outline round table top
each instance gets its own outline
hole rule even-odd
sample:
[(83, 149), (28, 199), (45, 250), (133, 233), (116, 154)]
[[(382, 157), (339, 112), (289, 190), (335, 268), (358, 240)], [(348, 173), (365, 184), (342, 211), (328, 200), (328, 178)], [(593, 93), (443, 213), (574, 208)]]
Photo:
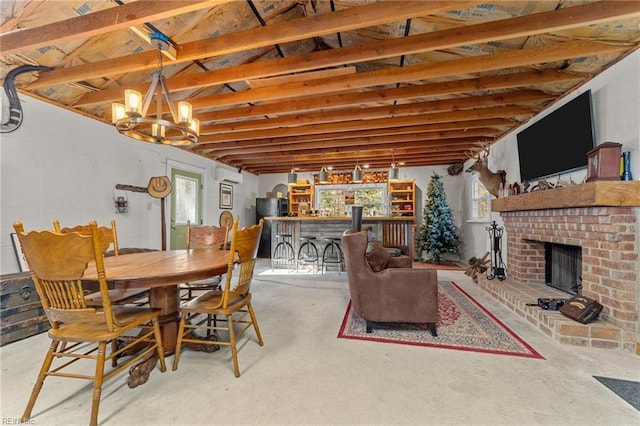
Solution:
[[(126, 288), (163, 286), (179, 284), (183, 282), (195, 281), (226, 273), (229, 260), (229, 251), (214, 249), (192, 249), (190, 250), (178, 250), (143, 252), (104, 258), (104, 262), (107, 281)], [(95, 282), (98, 280), (95, 267), (91, 261), (82, 280)]]

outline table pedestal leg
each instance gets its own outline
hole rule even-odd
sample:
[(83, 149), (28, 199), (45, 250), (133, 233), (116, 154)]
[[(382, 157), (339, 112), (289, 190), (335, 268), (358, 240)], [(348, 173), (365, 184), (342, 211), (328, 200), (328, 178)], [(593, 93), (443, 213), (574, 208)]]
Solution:
[(177, 339), (177, 335), (179, 320), (179, 294), (177, 286), (163, 286), (161, 287), (154, 287), (150, 289), (149, 303), (152, 308), (158, 308), (161, 310), (159, 320), (165, 353), (165, 356), (172, 355), (175, 351)]
[[(152, 308), (159, 308), (161, 311), (159, 316), (159, 320), (165, 356), (173, 355), (176, 346), (179, 315), (179, 295), (177, 286), (165, 286), (150, 288), (149, 303)], [(152, 355), (146, 360), (132, 366), (129, 371), (128, 387), (132, 388), (145, 383), (148, 379), (150, 372), (155, 368), (157, 361), (157, 353), (154, 351)]]

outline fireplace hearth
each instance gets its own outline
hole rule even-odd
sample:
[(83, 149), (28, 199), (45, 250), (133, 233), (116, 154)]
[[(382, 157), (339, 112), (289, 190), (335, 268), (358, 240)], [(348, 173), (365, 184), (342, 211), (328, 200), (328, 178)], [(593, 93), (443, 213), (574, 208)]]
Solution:
[[(638, 230), (640, 226), (640, 182), (603, 182), (597, 181), (556, 189), (541, 191), (492, 200), (492, 211), (500, 213), (505, 231), (507, 267), (509, 271), (509, 283), (518, 294), (517, 286), (527, 289), (535, 287), (534, 291), (524, 290), (529, 297), (542, 292), (543, 287), (554, 291), (559, 287), (566, 295), (579, 294), (598, 301), (605, 307), (598, 320), (583, 326), (576, 322), (562, 323), (563, 330), (574, 337), (563, 337), (567, 343), (590, 346), (609, 347), (610, 337), (617, 335), (619, 346), (640, 353), (640, 263)], [(540, 329), (551, 334), (546, 317), (538, 323)], [(598, 327), (614, 327), (617, 333), (607, 329), (598, 335)], [(505, 294), (501, 297), (509, 304), (511, 296)], [(528, 311), (524, 315), (532, 316), (532, 312)]]

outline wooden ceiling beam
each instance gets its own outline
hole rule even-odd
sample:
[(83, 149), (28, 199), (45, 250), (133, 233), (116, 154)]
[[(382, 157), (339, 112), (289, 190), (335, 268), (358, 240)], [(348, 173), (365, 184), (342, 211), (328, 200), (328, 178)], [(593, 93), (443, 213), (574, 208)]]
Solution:
[[(324, 158), (327, 163), (331, 162), (340, 161), (345, 158), (356, 157), (356, 152), (361, 163), (377, 160), (379, 157), (391, 159), (391, 148), (383, 146), (372, 146), (364, 145), (357, 147), (332, 147), (322, 150), (313, 150), (296, 154), (294, 160), (290, 152), (277, 152), (268, 154), (266, 158), (289, 158), (295, 162), (295, 166), (301, 166), (308, 162), (316, 163)], [(477, 149), (481, 146), (483, 138), (463, 137), (451, 139), (446, 142), (435, 141), (398, 144), (393, 145), (396, 161), (400, 162), (417, 153), (432, 153), (453, 151), (469, 151), (470, 147)], [(254, 162), (258, 164), (262, 161), (260, 156), (237, 154), (219, 157), (236, 161), (244, 158), (247, 164)], [(353, 156), (344, 156), (345, 153), (354, 154)]]
[(276, 88), (268, 87), (200, 97), (189, 100), (194, 109), (225, 107), (242, 104), (290, 99), (297, 97), (336, 93), (372, 87), (450, 77), (462, 74), (470, 74), (483, 73), (510, 68), (522, 67), (610, 53), (619, 53), (627, 50), (628, 46), (580, 40), (574, 40), (538, 47), (469, 57), (434, 63), (426, 63), (415, 65), (360, 73), (344, 76), (338, 79), (323, 78), (301, 83), (299, 82), (285, 83)]
[(350, 108), (284, 116), (265, 119), (239, 121), (201, 127), (201, 133), (221, 133), (304, 126), (312, 124), (329, 123), (338, 124), (345, 121), (381, 119), (386, 118), (416, 115), (438, 112), (451, 111), (506, 105), (520, 105), (553, 100), (555, 96), (541, 91), (531, 90), (523, 90), (514, 92), (456, 98), (367, 108)]
[(385, 129), (392, 135), (394, 126), (395, 127), (463, 120), (471, 120), (507, 117), (522, 117), (532, 115), (535, 111), (529, 108), (513, 106), (503, 106), (499, 107), (484, 108), (473, 110), (440, 112), (427, 114), (371, 120), (361, 120), (345, 121), (338, 123), (326, 123), (284, 128), (249, 131), (244, 131), (210, 135), (210, 141), (241, 140), (312, 134), (321, 134), (327, 132), (363, 130), (376, 128)]
[[(181, 63), (215, 57), (247, 50), (305, 39), (327, 34), (398, 21), (417, 16), (421, 16), (475, 4), (478, 2), (460, 1), (453, 2), (443, 1), (435, 1), (431, 2), (415, 1), (402, 2), (390, 1), (354, 7), (327, 14), (280, 22), (276, 25), (266, 26), (182, 44), (177, 47), (177, 59), (169, 64)], [(150, 53), (157, 59), (155, 52), (146, 52), (140, 54), (132, 55), (51, 71), (41, 77), (41, 81), (34, 82), (29, 88), (52, 86), (71, 81), (79, 81), (111, 75), (128, 73), (156, 68), (157, 62), (148, 57)]]
[(395, 88), (324, 95), (282, 101), (244, 107), (231, 108), (217, 111), (199, 113), (198, 118), (202, 124), (211, 121), (217, 122), (242, 118), (246, 119), (259, 117), (306, 112), (317, 110), (325, 111), (347, 106), (381, 103), (459, 94), (468, 92), (518, 88), (525, 86), (539, 86), (549, 84), (559, 84), (565, 82), (575, 82), (586, 78), (582, 75), (558, 71), (554, 69), (539, 70), (451, 81), (432, 83)]
[(228, 147), (233, 148), (244, 148), (274, 144), (291, 143), (305, 143), (316, 142), (320, 144), (312, 146), (319, 148), (326, 147), (328, 141), (335, 141), (353, 138), (386, 137), (408, 133), (428, 133), (455, 130), (464, 130), (487, 127), (501, 128), (505, 130), (514, 126), (516, 122), (505, 117), (473, 120), (466, 120), (463, 116), (458, 120), (435, 123), (394, 127), (391, 131), (385, 128), (367, 129), (362, 129), (354, 131), (340, 131), (302, 135), (296, 135), (255, 139), (238, 140), (231, 138), (225, 141), (207, 141), (200, 139), (199, 143), (189, 148), (195, 152), (205, 152), (212, 149)]
[[(433, 149), (441, 151), (453, 150), (457, 148), (464, 150), (476, 144), (490, 143), (495, 139), (487, 136), (479, 136), (477, 137), (469, 137), (446, 139), (440, 141), (432, 140), (422, 141), (418, 140), (402, 142), (395, 142), (371, 144), (367, 144), (363, 143), (359, 144), (346, 144), (339, 147), (335, 146), (327, 147), (324, 150), (316, 148), (299, 149), (295, 150), (289, 149), (283, 149), (278, 151), (268, 150), (260, 152), (215, 151), (207, 153), (207, 156), (216, 158), (222, 161), (237, 160), (247, 160), (251, 158), (261, 158), (266, 161), (270, 161), (273, 157), (287, 156), (290, 158), (298, 160), (296, 165), (300, 165), (301, 161), (305, 156), (309, 156), (317, 152), (330, 153), (347, 157), (354, 157), (353, 153), (374, 149), (386, 152), (385, 158), (391, 158), (391, 148), (396, 150), (405, 149)], [(397, 154), (397, 160), (399, 161), (403, 158)], [(313, 161), (317, 163), (320, 159), (316, 157)]]
[(131, 27), (137, 25), (195, 11), (200, 9), (214, 7), (232, 0), (181, 1), (138, 1), (97, 11), (86, 15), (74, 17), (63, 21), (59, 21), (33, 28), (23, 29), (6, 33), (0, 35), (0, 55), (6, 55), (17, 52), (44, 46), (49, 46), (79, 38), (86, 38)]
[[(494, 139), (499, 132), (498, 130), (490, 128), (480, 128), (476, 129), (472, 129), (416, 133), (397, 134), (373, 137), (356, 137), (348, 139), (343, 139), (338, 146), (330, 149), (339, 150), (352, 149), (349, 147), (367, 145), (377, 145), (400, 144), (404, 142), (419, 143), (427, 141), (441, 141), (445, 145), (447, 140), (468, 137), (481, 137)], [(205, 150), (209, 153), (215, 153), (219, 155), (246, 155), (277, 152), (284, 151), (300, 153), (312, 153), (320, 149), (326, 148), (326, 141), (321, 141), (316, 143), (300, 142), (272, 144), (259, 143), (249, 147), (242, 147), (236, 148), (225, 146), (227, 144), (217, 144), (213, 149)]]
[[(449, 48), (470, 43), (474, 44), (578, 27), (600, 22), (634, 16), (640, 13), (640, 2), (600, 2), (521, 17), (429, 33), (341, 48), (250, 64), (169, 78), (168, 85), (172, 91), (177, 91), (275, 75), (285, 74), (372, 60)], [(76, 106), (86, 106), (95, 104), (112, 102), (122, 97), (121, 90), (108, 89), (101, 92), (86, 94), (77, 102)], [(131, 87), (142, 92), (146, 86), (140, 85)], [(29, 88), (37, 88), (41, 83), (36, 80)], [(43, 75), (41, 79), (50, 78)]]
[[(322, 158), (316, 158), (308, 161), (296, 159), (294, 166), (300, 171), (311, 171), (320, 169), (320, 164), (324, 164), (331, 167), (335, 170), (353, 169), (356, 164), (355, 157), (343, 157), (325, 158), (323, 163)], [(277, 169), (278, 165), (286, 164), (288, 170), (291, 166), (291, 155), (282, 155), (280, 156), (270, 156), (268, 161), (251, 160), (243, 159), (225, 159), (225, 163), (240, 165), (244, 168), (260, 171), (260, 173), (271, 172)], [(408, 167), (410, 161), (420, 162), (421, 163), (426, 159), (433, 159), (437, 158), (440, 163), (445, 162), (453, 162), (458, 161), (462, 158), (466, 158), (465, 149), (452, 149), (454, 150), (432, 151), (424, 151), (414, 150), (414, 152), (408, 153), (414, 159), (407, 162), (401, 167)], [(370, 169), (385, 168), (389, 168), (391, 157), (383, 157), (386, 153), (383, 151), (371, 151), (365, 152), (361, 151), (357, 161), (361, 166), (368, 165)]]

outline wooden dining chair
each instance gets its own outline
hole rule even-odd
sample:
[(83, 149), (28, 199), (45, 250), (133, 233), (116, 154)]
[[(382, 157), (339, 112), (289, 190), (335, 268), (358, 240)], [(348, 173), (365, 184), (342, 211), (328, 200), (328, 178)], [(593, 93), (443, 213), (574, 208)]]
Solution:
[[(159, 358), (161, 372), (166, 371), (163, 348), (158, 319), (161, 310), (147, 307), (133, 306), (113, 306), (110, 302), (109, 292), (103, 257), (103, 243), (100, 238), (97, 223), (93, 221), (89, 224), (90, 236), (79, 233), (60, 233), (48, 230), (25, 232), (22, 223), (16, 222), (14, 226), (44, 311), (51, 325), (48, 332), (51, 342), (21, 420), (28, 423), (37, 398), (47, 377), (76, 378), (91, 380), (93, 385), (90, 425), (97, 425), (98, 412), (103, 382), (128, 369), (135, 363), (144, 361), (155, 355)], [(82, 278), (88, 268), (95, 268), (103, 303), (100, 307), (90, 306), (85, 298)], [(116, 367), (112, 367), (105, 371), (105, 362), (119, 356), (127, 356), (126, 360)], [(107, 343), (126, 335), (125, 345), (109, 351)], [(96, 365), (88, 370), (81, 366), (91, 359)], [(134, 353), (134, 348), (144, 348)], [(64, 386), (60, 386), (59, 391), (64, 391)], [(83, 372), (91, 371), (92, 375)]]
[[(187, 220), (186, 249), (206, 248), (225, 249), (227, 245), (229, 231), (228, 227), (221, 227), (210, 225), (193, 226)], [(200, 292), (209, 290), (218, 289), (222, 279), (222, 275), (206, 279), (193, 282), (189, 282), (180, 284), (179, 288), (182, 294), (181, 300), (191, 300), (194, 296), (195, 292)]]
[[(263, 341), (251, 302), (252, 295), (250, 288), (254, 272), (259, 242), (263, 227), (262, 218), (258, 224), (247, 228), (238, 229), (239, 220), (236, 218), (233, 223), (230, 251), (224, 288), (218, 291), (212, 290), (200, 295), (180, 306), (181, 317), (173, 366), (173, 370), (177, 369), (183, 344), (196, 344), (230, 346), (234, 369), (235, 377), (239, 377), (240, 373), (237, 356), (237, 340), (252, 326), (257, 336), (258, 345), (263, 346)], [(218, 340), (198, 339), (194, 333), (196, 329), (210, 330), (218, 333)], [(215, 315), (219, 318), (216, 324), (210, 325), (206, 319), (197, 318), (202, 315), (208, 316)]]
[[(132, 288), (126, 289), (119, 288), (109, 290), (110, 299), (112, 304), (120, 305), (129, 304), (143, 305), (148, 303), (149, 293), (149, 288)], [(118, 256), (120, 251), (115, 220), (111, 220), (111, 227), (103, 226), (98, 226), (98, 232), (101, 250), (105, 256)], [(67, 234), (75, 232), (85, 235), (90, 235), (90, 229), (89, 225), (80, 225), (62, 228), (58, 220), (53, 220), (54, 231)], [(85, 297), (90, 306), (101, 306), (102, 300), (100, 292), (87, 290)]]

